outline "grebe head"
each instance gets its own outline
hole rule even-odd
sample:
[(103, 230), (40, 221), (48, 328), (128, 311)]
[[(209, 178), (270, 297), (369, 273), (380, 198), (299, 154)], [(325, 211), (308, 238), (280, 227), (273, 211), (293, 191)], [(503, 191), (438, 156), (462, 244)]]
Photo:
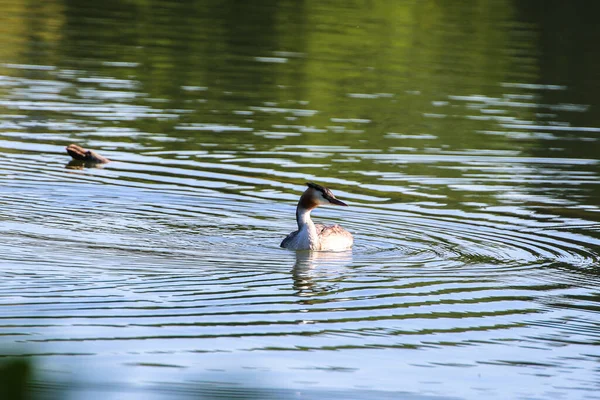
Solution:
[(303, 208), (308, 209), (312, 209), (319, 206), (324, 205), (331, 205), (348, 206), (343, 201), (338, 200), (330, 190), (322, 186), (313, 183), (307, 182), (308, 189), (302, 195), (300, 200), (300, 204)]

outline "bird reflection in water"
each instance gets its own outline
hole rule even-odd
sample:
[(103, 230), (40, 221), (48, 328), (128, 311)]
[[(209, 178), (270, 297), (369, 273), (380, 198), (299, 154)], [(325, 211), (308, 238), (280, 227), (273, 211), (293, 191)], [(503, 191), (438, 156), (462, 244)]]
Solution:
[(340, 276), (340, 270), (348, 265), (352, 262), (352, 251), (338, 252), (328, 252), (300, 251), (296, 253), (296, 261), (292, 269), (293, 287), (297, 295), (303, 297), (310, 297), (322, 295), (335, 291), (338, 285), (331, 278), (335, 276)]

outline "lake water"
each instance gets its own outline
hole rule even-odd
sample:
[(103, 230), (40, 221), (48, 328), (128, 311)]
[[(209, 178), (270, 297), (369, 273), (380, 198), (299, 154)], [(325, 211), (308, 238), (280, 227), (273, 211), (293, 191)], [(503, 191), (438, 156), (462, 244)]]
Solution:
[[(109, 1), (104, 3), (1, 0), (0, 59), (0, 347), (4, 355), (22, 355), (36, 365), (35, 388), (41, 394), (67, 390), (71, 399), (255, 398), (352, 399), (598, 399), (600, 386), (600, 205), (600, 68), (598, 4), (498, 0), (475, 2), (437, 1), (368, 2)], [(320, 208), (312, 214), (318, 222), (339, 223), (355, 235), (355, 248), (347, 253), (292, 252), (279, 248), (280, 241), (295, 228), (295, 205), (308, 180), (327, 186), (350, 208)], [(114, 161), (96, 169), (72, 165), (64, 148), (72, 142), (93, 149)]]

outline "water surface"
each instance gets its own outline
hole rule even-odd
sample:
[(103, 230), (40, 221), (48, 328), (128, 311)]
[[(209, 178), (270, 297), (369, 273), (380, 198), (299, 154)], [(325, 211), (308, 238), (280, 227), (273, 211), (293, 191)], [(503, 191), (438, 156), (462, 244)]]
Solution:
[[(4, 0), (0, 58), (0, 329), (4, 354), (20, 354), (35, 362), (41, 373), (35, 384), (43, 391), (64, 387), (76, 398), (176, 398), (190, 396), (281, 398), (566, 398), (597, 398), (600, 225), (598, 74), (594, 37), (599, 33), (591, 11), (582, 7), (503, 1), (470, 3), (405, 1), (395, 4), (296, 2), (109, 2), (101, 7), (82, 2)], [(295, 204), (307, 180), (326, 185), (351, 207), (318, 209), (312, 214), (319, 222), (340, 223), (355, 235), (355, 249), (341, 253), (290, 252), (279, 248), (280, 240), (295, 228)], [(114, 161), (95, 169), (71, 164), (63, 148), (72, 142), (96, 150)]]

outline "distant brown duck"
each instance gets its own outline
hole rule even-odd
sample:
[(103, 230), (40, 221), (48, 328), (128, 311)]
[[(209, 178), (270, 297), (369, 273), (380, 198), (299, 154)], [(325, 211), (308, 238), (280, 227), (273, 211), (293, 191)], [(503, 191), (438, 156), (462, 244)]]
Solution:
[(71, 144), (65, 148), (67, 152), (74, 160), (89, 164), (105, 164), (111, 161), (107, 158), (102, 156), (95, 152), (91, 150), (87, 150), (75, 144)]
[(296, 215), (298, 230), (291, 233), (281, 242), (281, 247), (293, 250), (338, 251), (349, 250), (353, 244), (353, 238), (352, 234), (337, 224), (332, 226), (327, 226), (320, 224), (314, 224), (310, 216), (311, 211), (315, 208), (322, 205), (331, 205), (348, 206), (345, 203), (337, 199), (330, 190), (322, 186), (312, 183), (307, 183), (308, 188), (301, 196), (297, 206)]

